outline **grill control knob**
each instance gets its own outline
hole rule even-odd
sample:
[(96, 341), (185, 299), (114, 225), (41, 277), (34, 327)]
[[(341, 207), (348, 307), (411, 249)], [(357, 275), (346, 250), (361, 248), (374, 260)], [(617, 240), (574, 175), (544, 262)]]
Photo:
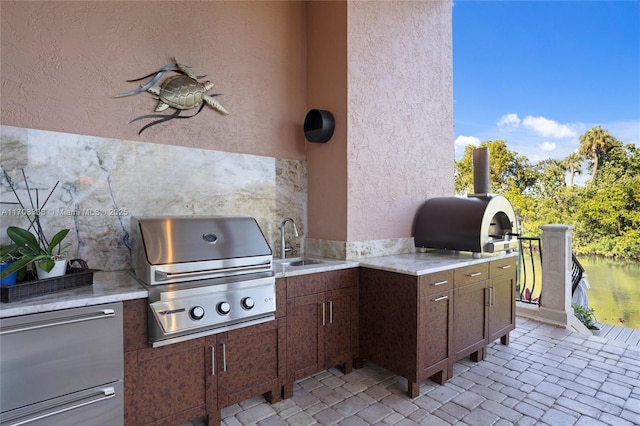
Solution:
[(250, 297), (245, 297), (242, 301), (241, 303), (243, 308), (247, 310), (248, 310), (252, 309), (255, 305), (255, 301)]
[(218, 313), (222, 315), (225, 315), (229, 313), (231, 309), (231, 306), (227, 301), (218, 303), (217, 308)]
[(203, 318), (205, 312), (203, 307), (199, 306), (196, 306), (191, 309), (189, 313), (190, 317), (194, 320), (199, 320)]

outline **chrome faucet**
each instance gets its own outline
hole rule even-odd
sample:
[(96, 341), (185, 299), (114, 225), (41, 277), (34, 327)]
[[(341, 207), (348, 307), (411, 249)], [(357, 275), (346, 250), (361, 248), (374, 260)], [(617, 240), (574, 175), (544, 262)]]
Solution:
[(280, 254), (281, 259), (286, 259), (286, 252), (293, 250), (291, 247), (287, 248), (285, 240), (285, 226), (287, 222), (291, 222), (293, 227), (294, 236), (299, 237), (297, 226), (292, 218), (287, 218), (282, 221), (280, 226), (281, 242), (281, 256)]

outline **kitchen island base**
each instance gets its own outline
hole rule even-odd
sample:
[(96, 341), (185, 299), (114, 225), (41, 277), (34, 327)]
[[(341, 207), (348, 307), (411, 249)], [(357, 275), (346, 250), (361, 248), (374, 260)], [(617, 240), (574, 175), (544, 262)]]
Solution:
[(412, 275), (384, 270), (361, 267), (359, 283), (360, 358), (355, 365), (360, 367), (365, 359), (408, 380), (407, 395), (412, 398), (418, 397), (420, 384), (428, 378), (441, 385), (453, 376), (453, 364), (466, 357), (477, 363), (485, 359), (487, 344), (499, 338), (502, 344), (509, 344), (509, 332), (515, 328), (515, 312), (516, 256), (506, 256), (490, 260), (484, 259), (471, 265), (420, 275)]

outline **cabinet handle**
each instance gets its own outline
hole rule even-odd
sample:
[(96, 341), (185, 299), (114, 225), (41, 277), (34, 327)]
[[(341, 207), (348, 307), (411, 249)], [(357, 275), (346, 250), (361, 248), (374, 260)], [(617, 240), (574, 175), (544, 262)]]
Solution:
[(226, 356), (226, 346), (223, 342), (221, 345), (222, 346), (223, 370), (221, 371), (225, 372), (227, 371)]
[(465, 275), (468, 277), (476, 277), (482, 275), (482, 273), (480, 272), (473, 272), (475, 273), (467, 274)]
[(329, 324), (332, 324), (333, 322), (333, 305), (332, 301), (330, 301), (328, 302), (329, 306)]
[(443, 285), (448, 283), (448, 280), (442, 280), (444, 281), (441, 281), (437, 282), (431, 284), (434, 286), (438, 286)]
[(487, 306), (491, 306), (491, 287), (485, 287), (484, 290), (485, 301), (484, 305)]
[(212, 370), (212, 376), (216, 375), (215, 374), (215, 346), (211, 346), (211, 350), (212, 364), (211, 362)]
[(491, 302), (491, 306), (494, 306), (495, 304), (495, 287), (491, 286), (490, 288)]
[(325, 302), (321, 303), (322, 315), (322, 326), (324, 326), (326, 325), (325, 308)]
[(508, 264), (506, 265), (500, 266), (499, 268), (503, 270), (508, 269), (513, 265)]
[(433, 302), (437, 302), (439, 301), (446, 300), (450, 297), (446, 295), (444, 295), (439, 297), (438, 297), (434, 299), (432, 299)]

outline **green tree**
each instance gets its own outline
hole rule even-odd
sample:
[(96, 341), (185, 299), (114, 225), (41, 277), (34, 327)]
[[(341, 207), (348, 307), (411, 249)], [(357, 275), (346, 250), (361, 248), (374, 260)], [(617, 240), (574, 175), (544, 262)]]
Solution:
[(569, 179), (568, 186), (574, 186), (574, 179), (576, 175), (582, 173), (582, 169), (583, 157), (575, 151), (563, 160), (563, 164), (565, 169), (569, 175)]
[[(526, 157), (517, 155), (517, 153), (508, 149), (504, 140), (483, 141), (479, 146), (488, 148), (489, 154), (490, 180), (490, 192), (498, 194), (504, 194), (512, 188), (524, 192), (528, 190), (536, 181), (536, 173)], [(454, 189), (458, 195), (473, 193), (473, 151), (476, 147), (472, 145), (467, 145), (462, 158), (455, 163)]]
[(535, 169), (539, 176), (537, 180), (536, 189), (536, 194), (545, 197), (552, 197), (556, 195), (560, 189), (566, 186), (565, 172), (566, 170), (562, 161), (553, 159), (548, 159), (540, 162), (536, 165)]
[[(581, 139), (586, 141), (591, 133), (601, 134), (605, 132), (604, 143), (593, 144), (598, 146), (596, 158), (590, 157), (592, 176), (585, 186), (573, 185), (572, 176), (580, 172), (584, 157), (574, 153), (562, 161), (554, 160), (545, 160), (532, 167), (527, 158), (508, 149), (505, 140), (485, 141), (480, 145), (489, 148), (491, 192), (504, 195), (511, 202), (518, 217), (522, 219), (521, 234), (527, 236), (540, 236), (540, 225), (552, 223), (562, 223), (574, 225), (574, 249), (577, 253), (640, 259), (640, 150), (632, 144), (625, 145), (617, 139), (601, 129), (595, 127), (592, 132), (586, 132)], [(455, 165), (456, 194), (465, 194), (473, 192), (473, 171), (472, 162), (473, 146), (467, 146), (463, 156)], [(566, 175), (570, 180), (567, 186)]]
[(601, 128), (601, 126), (597, 126), (588, 130), (582, 135), (580, 137), (580, 144), (578, 149), (578, 153), (586, 156), (590, 163), (591, 175), (591, 181), (595, 181), (596, 174), (598, 169), (600, 157), (609, 150), (614, 143), (615, 139), (610, 135), (608, 131)]

